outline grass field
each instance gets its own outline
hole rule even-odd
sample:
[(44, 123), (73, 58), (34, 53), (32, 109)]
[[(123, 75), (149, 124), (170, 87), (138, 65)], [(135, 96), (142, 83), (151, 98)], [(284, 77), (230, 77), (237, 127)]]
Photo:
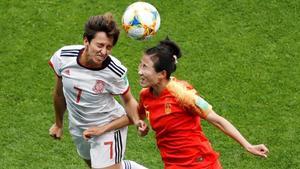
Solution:
[[(211, 141), (214, 148), (221, 153), (220, 159), (225, 169), (293, 169), (300, 168), (300, 61), (300, 2), (296, 0), (220, 0), (216, 1), (194, 0), (185, 1), (175, 0), (152, 0), (148, 2), (156, 6), (160, 13), (162, 22), (158, 35), (149, 41), (141, 42), (129, 39), (122, 30), (120, 39), (113, 52), (129, 69), (129, 79), (133, 93), (137, 98), (140, 88), (138, 82), (137, 68), (142, 51), (146, 48), (151, 46), (168, 35), (180, 45), (183, 51), (183, 56), (179, 61), (176, 74), (177, 78), (184, 79), (193, 84), (196, 88), (214, 107), (217, 112), (231, 121), (252, 144), (265, 143), (271, 151), (267, 160), (252, 156), (244, 150), (235, 142), (207, 123), (203, 121), (203, 128), (207, 136)], [(1, 46), (0, 53), (0, 106), (0, 169), (34, 169), (38, 168), (61, 169), (71, 169), (86, 168), (84, 162), (78, 157), (67, 129), (66, 120), (64, 138), (60, 141), (51, 139), (48, 135), (48, 130), (53, 121), (54, 117), (51, 95), (54, 84), (54, 75), (47, 63), (52, 54), (62, 46), (72, 44), (82, 44), (83, 25), (89, 16), (104, 13), (108, 11), (112, 12), (119, 24), (125, 8), (134, 1), (92, 0), (87, 1), (73, 0), (30, 0), (22, 1), (14, 0), (6, 1), (2, 0), (0, 4), (0, 42)], [(127, 149), (126, 158), (139, 162), (152, 169), (159, 169), (163, 167), (159, 154), (156, 148), (153, 131), (146, 138), (138, 138), (134, 128), (130, 127)]]

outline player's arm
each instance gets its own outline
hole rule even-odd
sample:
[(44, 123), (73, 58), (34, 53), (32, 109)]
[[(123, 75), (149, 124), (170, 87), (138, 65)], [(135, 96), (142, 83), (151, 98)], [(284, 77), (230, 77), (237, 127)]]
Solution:
[(127, 92), (122, 95), (121, 96), (122, 101), (123, 101), (127, 114), (130, 119), (134, 124), (137, 128), (139, 133), (139, 135), (144, 136), (148, 133), (148, 127), (144, 121), (140, 119), (138, 112), (139, 105), (138, 103), (131, 93), (129, 88), (129, 90)]
[(138, 103), (134, 97), (133, 96), (129, 88), (128, 91), (121, 95), (120, 96), (123, 102), (126, 112), (128, 115), (131, 121), (136, 125), (140, 124), (139, 123), (140, 117), (139, 119), (138, 110)]
[(105, 125), (101, 126), (99, 126), (91, 127), (84, 131), (83, 134), (84, 139), (89, 139), (93, 136), (97, 136), (101, 135), (106, 132), (116, 129), (124, 127), (132, 123), (128, 115), (128, 111), (134, 111), (134, 108), (136, 100), (134, 98), (130, 92), (130, 89), (127, 89), (129, 90), (124, 93), (126, 94), (121, 95), (121, 98), (124, 104), (127, 115), (121, 116), (123, 117), (118, 118), (111, 122)]
[(64, 113), (66, 109), (66, 105), (65, 98), (63, 93), (63, 89), (62, 78), (57, 76), (56, 77), (56, 83), (53, 94), (53, 99), (55, 114), (55, 122), (51, 127), (49, 130), (49, 133), (52, 137), (57, 138), (61, 138), (63, 131), (63, 119)]
[(101, 126), (91, 127), (84, 131), (83, 134), (84, 139), (89, 139), (93, 136), (98, 136), (103, 134), (103, 133), (111, 131), (115, 129), (121, 128), (130, 124), (131, 123), (130, 120), (127, 115), (124, 115), (105, 125)]
[(121, 98), (124, 104), (125, 109), (127, 113), (127, 115), (125, 115), (107, 124), (102, 126), (98, 126), (89, 128), (83, 132), (83, 136), (86, 140), (91, 138), (92, 136), (101, 135), (106, 132), (116, 129), (121, 128), (130, 124), (132, 124), (132, 122), (129, 118), (129, 117), (137, 121), (135, 123), (137, 126), (142, 125), (145, 123), (141, 120), (139, 120), (138, 111), (138, 104), (134, 97), (132, 95), (129, 88), (129, 91), (128, 91), (122, 95), (121, 94)]
[(224, 118), (220, 116), (211, 109), (210, 109), (205, 119), (212, 124), (218, 128), (226, 134), (235, 140), (241, 145), (249, 152), (255, 155), (261, 156), (263, 157), (267, 157), (268, 151), (267, 147), (266, 146), (262, 144), (258, 145), (253, 145), (248, 142), (242, 135), (229, 121)]

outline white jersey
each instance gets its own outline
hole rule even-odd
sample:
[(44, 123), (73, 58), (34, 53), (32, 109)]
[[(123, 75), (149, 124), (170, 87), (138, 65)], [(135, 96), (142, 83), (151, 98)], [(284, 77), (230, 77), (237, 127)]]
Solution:
[(129, 85), (126, 74), (128, 69), (122, 65), (121, 62), (111, 55), (103, 62), (103, 67), (100, 69), (90, 69), (85, 67), (78, 62), (84, 47), (83, 45), (73, 45), (71, 46), (66, 46), (58, 50), (51, 58), (49, 62), (57, 75), (58, 76), (62, 77), (63, 89), (69, 115), (69, 122), (74, 126), (84, 129), (97, 125), (104, 125), (125, 114), (124, 108), (114, 99), (114, 95), (118, 95), (126, 93), (129, 89)]

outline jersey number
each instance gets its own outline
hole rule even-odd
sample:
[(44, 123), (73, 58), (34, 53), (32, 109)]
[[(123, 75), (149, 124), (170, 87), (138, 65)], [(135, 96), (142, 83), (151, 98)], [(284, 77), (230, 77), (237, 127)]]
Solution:
[(113, 142), (111, 141), (107, 142), (104, 142), (104, 145), (109, 145), (110, 147), (110, 159), (112, 159), (113, 155), (113, 149), (112, 145), (113, 147)]
[(76, 103), (79, 103), (82, 92), (82, 89), (78, 88), (79, 87), (75, 87), (73, 88), (77, 90), (77, 96)]

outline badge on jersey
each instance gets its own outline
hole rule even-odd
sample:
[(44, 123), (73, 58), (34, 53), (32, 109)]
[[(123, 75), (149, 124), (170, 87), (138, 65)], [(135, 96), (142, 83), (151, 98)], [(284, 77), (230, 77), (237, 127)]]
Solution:
[(204, 111), (205, 111), (209, 110), (211, 106), (210, 106), (208, 102), (207, 102), (202, 98), (200, 96), (196, 96), (195, 103), (198, 107)]
[(97, 94), (101, 94), (103, 91), (105, 86), (105, 82), (101, 80), (96, 80), (96, 82), (92, 90)]
[(146, 115), (146, 117), (149, 121), (150, 119), (150, 113), (148, 109), (148, 106), (146, 105), (145, 104), (144, 108)]
[(129, 84), (128, 79), (126, 74), (123, 78), (125, 86), (126, 85), (127, 86)]
[(172, 112), (171, 108), (171, 104), (167, 98), (165, 105), (165, 114), (170, 114)]

